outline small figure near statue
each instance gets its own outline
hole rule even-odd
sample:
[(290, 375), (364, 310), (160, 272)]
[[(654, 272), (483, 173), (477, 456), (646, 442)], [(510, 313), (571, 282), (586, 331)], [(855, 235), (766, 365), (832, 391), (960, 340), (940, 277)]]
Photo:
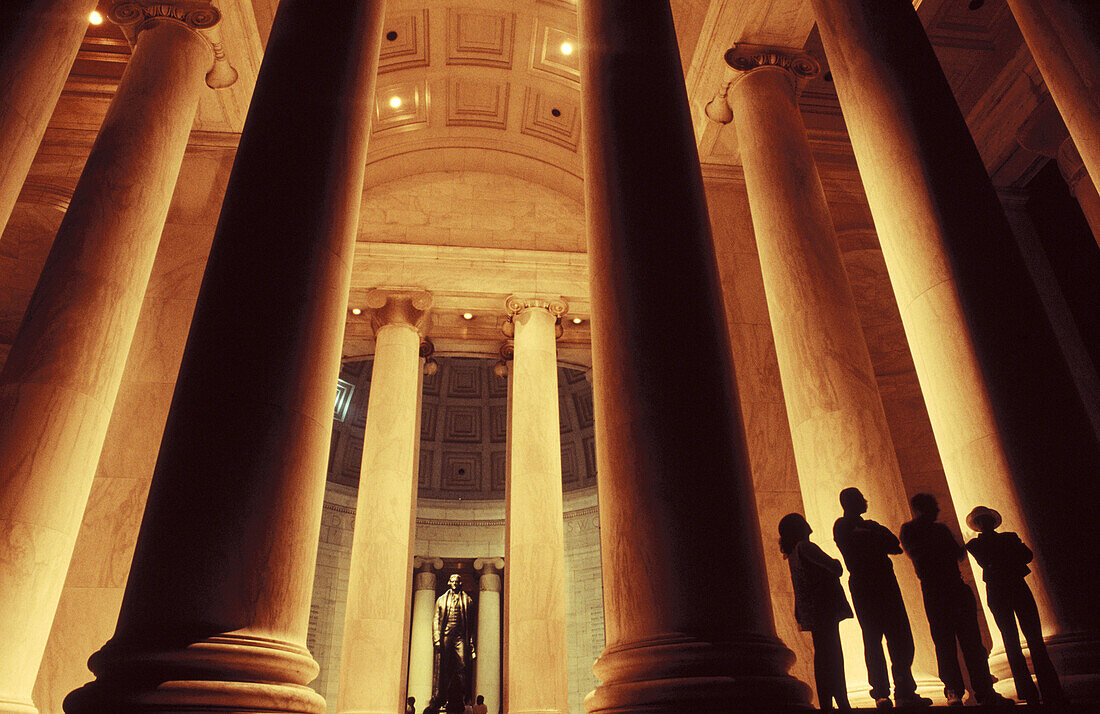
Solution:
[(462, 714), (466, 709), (466, 703), (471, 699), (472, 687), (473, 661), (476, 657), (474, 645), (474, 632), (469, 614), (472, 606), (472, 598), (462, 590), (462, 577), (454, 573), (448, 580), (448, 590), (437, 599), (433, 624), (434, 664), (432, 697), (424, 710), (424, 714), (439, 714), (440, 710), (451, 714)]

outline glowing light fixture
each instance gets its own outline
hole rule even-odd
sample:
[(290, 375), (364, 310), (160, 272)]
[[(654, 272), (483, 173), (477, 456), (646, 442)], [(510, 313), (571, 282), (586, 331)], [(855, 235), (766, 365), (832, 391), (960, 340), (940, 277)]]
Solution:
[(575, 324), (581, 324), (583, 321), (583, 319), (579, 317), (574, 317), (571, 321)]
[(389, 104), (392, 108), (396, 109), (400, 108), (402, 104), (402, 99), (398, 96), (394, 96), (389, 100)]
[(361, 309), (356, 307), (351, 309), (351, 313), (354, 315), (359, 315), (363, 312), (362, 311)]
[(573, 51), (573, 45), (569, 42), (563, 42), (560, 48), (562, 55), (570, 55)]
[(94, 25), (98, 25), (102, 24), (103, 20), (103, 16), (97, 11), (92, 11), (89, 16), (89, 20), (90, 24)]
[(469, 320), (473, 319), (474, 315), (471, 313), (467, 312), (462, 315), (463, 319), (468, 320)]

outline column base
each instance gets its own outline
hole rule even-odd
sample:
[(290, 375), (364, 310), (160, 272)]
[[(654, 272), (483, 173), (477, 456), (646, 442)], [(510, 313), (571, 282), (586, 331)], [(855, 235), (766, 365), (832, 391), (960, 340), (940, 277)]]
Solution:
[(585, 699), (585, 710), (590, 713), (624, 714), (628, 712), (664, 712), (723, 713), (743, 708), (749, 711), (768, 711), (810, 708), (808, 687), (787, 673), (795, 655), (774, 638), (752, 637), (731, 642), (713, 643), (678, 634), (629, 643), (606, 649), (594, 665), (594, 672), (603, 683)]
[[(923, 697), (931, 698), (935, 704), (945, 704), (944, 685), (940, 679), (914, 672), (914, 679), (917, 686), (916, 694)], [(875, 700), (870, 695), (870, 685), (865, 678), (858, 680), (846, 679), (846, 684), (849, 701), (854, 708), (874, 708)]]
[(146, 646), (125, 644), (112, 640), (90, 658), (89, 666), (98, 679), (68, 694), (63, 703), (64, 711), (70, 714), (97, 714), (110, 711), (143, 712), (265, 712), (284, 714), (324, 714), (324, 698), (305, 685), (317, 676), (319, 667), (304, 647), (274, 639), (234, 634), (215, 636), (181, 645), (178, 649), (156, 650)]
[(30, 700), (6, 699), (0, 698), (0, 714), (39, 714), (37, 709)]
[[(1086, 633), (1069, 633), (1048, 637), (1044, 640), (1067, 697), (1074, 703), (1089, 703), (1100, 704), (1100, 639)], [(1012, 675), (1004, 649), (1000, 648), (992, 652), (989, 657), (990, 669), (993, 676), (1013, 693)], [(1034, 671), (1026, 644), (1020, 643), (1033, 675)], [(1003, 688), (999, 683), (998, 690)]]

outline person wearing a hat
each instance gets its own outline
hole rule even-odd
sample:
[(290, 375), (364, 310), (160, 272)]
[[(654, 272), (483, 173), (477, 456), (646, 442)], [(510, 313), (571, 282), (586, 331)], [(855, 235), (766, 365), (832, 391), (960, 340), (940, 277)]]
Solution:
[[(1018, 696), (1030, 704), (1038, 702), (1041, 694), (1043, 702), (1064, 702), (1065, 695), (1044, 643), (1037, 605), (1024, 577), (1031, 572), (1028, 566), (1034, 555), (1015, 532), (996, 532), (1002, 520), (997, 510), (978, 505), (966, 518), (967, 526), (980, 534), (966, 543), (966, 548), (982, 568), (987, 592), (987, 604), (1001, 633)], [(1038, 682), (1037, 690), (1021, 650), (1019, 635), (1021, 630), (1026, 640)], [(1015, 624), (1018, 618), (1020, 631)]]

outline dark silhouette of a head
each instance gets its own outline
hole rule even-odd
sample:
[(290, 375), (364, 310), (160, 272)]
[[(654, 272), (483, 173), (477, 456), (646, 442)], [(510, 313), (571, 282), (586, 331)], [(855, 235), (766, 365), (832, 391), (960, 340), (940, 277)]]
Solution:
[(843, 489), (840, 493), (840, 503), (845, 514), (861, 514), (866, 512), (867, 508), (867, 502), (860, 490), (854, 487), (850, 487)]
[(798, 543), (808, 538), (813, 530), (805, 519), (800, 513), (790, 513), (783, 517), (778, 524), (780, 550), (786, 556), (790, 554)]
[(479, 705), (484, 704), (484, 696), (482, 695), (477, 695), (475, 703)]
[(936, 499), (933, 495), (926, 493), (919, 493), (910, 498), (910, 505), (914, 513), (924, 516), (934, 518), (937, 516), (940, 510)]

